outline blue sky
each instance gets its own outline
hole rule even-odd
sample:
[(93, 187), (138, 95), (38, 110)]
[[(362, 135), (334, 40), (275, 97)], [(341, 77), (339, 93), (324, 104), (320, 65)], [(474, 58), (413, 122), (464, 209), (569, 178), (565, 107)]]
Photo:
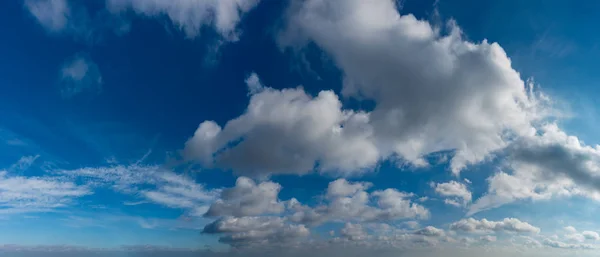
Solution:
[(0, 251), (17, 256), (60, 251), (76, 255), (89, 251), (135, 256), (152, 251), (168, 256), (189, 254), (262, 255), (280, 247), (302, 252), (325, 248), (341, 256), (354, 247), (390, 254), (401, 252), (413, 257), (440, 251), (472, 257), (483, 251), (503, 257), (506, 253), (536, 256), (546, 251), (594, 256), (593, 249), (600, 248), (600, 224), (596, 219), (600, 198), (600, 140), (595, 129), (599, 124), (597, 112), (599, 46), (595, 26), (600, 5), (595, 1), (476, 1), (308, 0), (304, 1), (232, 0), (161, 1), (127, 0), (72, 1), (68, 0), (21, 0), (0, 2), (0, 21), (7, 25), (0, 46), (0, 228)]

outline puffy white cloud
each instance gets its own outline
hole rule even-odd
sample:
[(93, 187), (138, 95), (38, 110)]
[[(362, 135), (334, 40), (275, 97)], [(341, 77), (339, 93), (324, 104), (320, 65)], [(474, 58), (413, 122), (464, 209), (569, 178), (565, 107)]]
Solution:
[(565, 229), (564, 230), (570, 233), (575, 233), (578, 231), (572, 226), (567, 226), (563, 228)]
[(410, 15), (399, 15), (395, 0), (364, 1), (360, 0), (307, 0), (290, 6), (287, 30), (282, 33), (280, 42), (284, 47), (312, 41), (331, 57), (344, 74), (344, 85), (342, 93), (347, 96), (375, 101), (375, 109), (368, 115), (379, 154), (384, 157), (396, 155), (418, 166), (426, 165), (423, 156), (443, 150), (456, 150), (450, 165), (453, 172), (457, 173), (467, 165), (482, 162), (494, 152), (505, 148), (515, 137), (535, 134), (533, 123), (546, 115), (536, 94), (529, 91), (517, 72), (511, 66), (511, 62), (504, 51), (498, 44), (489, 42), (473, 43), (464, 40), (458, 27), (452, 23), (450, 35), (442, 35), (426, 21), (421, 21)]
[(485, 242), (495, 242), (497, 239), (497, 237), (489, 235), (485, 235), (480, 237), (480, 241)]
[(35, 212), (48, 212), (60, 208), (66, 207), (73, 203), (76, 199), (92, 193), (87, 187), (78, 185), (70, 181), (57, 177), (34, 177), (12, 176), (5, 171), (0, 171), (0, 214), (9, 214)]
[(436, 193), (442, 196), (449, 197), (457, 197), (454, 199), (446, 199), (444, 203), (456, 206), (464, 206), (471, 202), (472, 197), (471, 193), (464, 184), (460, 183), (456, 181), (451, 181), (444, 183), (437, 183), (439, 184), (432, 183), (431, 185), (435, 190)]
[(501, 232), (531, 233), (536, 234), (540, 232), (540, 228), (534, 226), (528, 223), (519, 220), (515, 218), (506, 218), (501, 221), (490, 221), (486, 219), (477, 220), (472, 218), (468, 218), (455, 222), (450, 225), (450, 230), (461, 231), (471, 233), (478, 233)]
[(290, 203), (290, 209), (292, 213), (290, 220), (297, 222), (311, 225), (315, 225), (327, 221), (351, 221), (374, 222), (383, 222), (403, 219), (416, 218), (424, 219), (429, 217), (430, 213), (425, 207), (411, 201), (412, 195), (392, 189), (378, 190), (370, 193), (365, 190), (369, 187), (369, 183), (359, 182), (349, 182), (344, 179), (339, 179), (329, 184), (326, 196), (326, 204), (317, 206), (313, 208), (294, 202)]
[(600, 236), (597, 232), (593, 231), (583, 231), (582, 234), (585, 238), (585, 239), (598, 241), (599, 239), (600, 241)]
[(278, 196), (281, 187), (279, 184), (271, 182), (264, 182), (257, 184), (251, 179), (244, 177), (239, 177), (234, 187), (222, 191), (220, 199), (213, 203), (205, 215), (210, 217), (221, 216), (234, 216), (238, 217), (259, 215), (264, 214), (277, 214), (283, 212), (285, 207), (283, 203), (279, 201)]
[(375, 166), (379, 158), (378, 148), (373, 144), (368, 114), (341, 109), (341, 103), (333, 91), (322, 91), (314, 98), (308, 95), (301, 88), (277, 90), (269, 88), (264, 88), (251, 96), (247, 111), (242, 115), (229, 121), (223, 128), (211, 120), (201, 123), (191, 139), (186, 143), (185, 154), (188, 159), (197, 159), (207, 166), (214, 166), (225, 169), (231, 169), (242, 174), (252, 176), (262, 176), (274, 173), (295, 174), (307, 174), (315, 169), (325, 172), (352, 173)]
[(220, 242), (229, 244), (235, 247), (242, 247), (260, 245), (279, 244), (286, 243), (309, 236), (310, 232), (304, 225), (298, 225), (285, 223), (283, 219), (278, 217), (224, 217), (208, 225), (204, 228), (203, 233), (214, 234), (227, 234), (220, 238)]
[(415, 234), (419, 235), (435, 237), (441, 237), (445, 235), (445, 234), (444, 230), (436, 228), (432, 226), (428, 226), (424, 228), (416, 231)]
[(340, 230), (340, 235), (349, 240), (354, 241), (358, 241), (365, 240), (368, 236), (368, 234), (361, 224), (345, 223), (344, 227)]
[(130, 9), (140, 15), (151, 17), (156, 17), (167, 16), (175, 26), (184, 31), (188, 37), (196, 37), (204, 26), (211, 26), (224, 37), (230, 40), (236, 40), (238, 36), (237, 30), (237, 26), (243, 15), (253, 9), (259, 2), (259, 0), (155, 0), (151, 1), (141, 0), (107, 0), (108, 8), (113, 12), (122, 12)]
[(99, 93), (102, 89), (102, 77), (98, 66), (93, 62), (88, 54), (83, 53), (79, 53), (65, 61), (60, 72), (61, 94), (64, 98), (70, 98), (84, 92), (93, 93)]
[(508, 156), (507, 164), (513, 172), (509, 173), (501, 171), (488, 178), (489, 186), (487, 194), (480, 198), (471, 206), (469, 214), (496, 207), (501, 205), (519, 200), (529, 199), (534, 200), (546, 200), (556, 196), (583, 196), (596, 200), (600, 200), (600, 178), (597, 174), (600, 170), (600, 146), (592, 147), (584, 144), (576, 137), (570, 136), (558, 128), (556, 124), (548, 124), (541, 127), (540, 134), (536, 136), (524, 137), (507, 149)]

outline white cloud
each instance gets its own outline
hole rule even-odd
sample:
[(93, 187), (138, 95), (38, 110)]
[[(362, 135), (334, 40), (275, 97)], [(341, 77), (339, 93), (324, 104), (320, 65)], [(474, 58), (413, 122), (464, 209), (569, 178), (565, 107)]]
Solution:
[(428, 226), (424, 228), (415, 232), (415, 234), (419, 235), (435, 237), (441, 237), (445, 235), (445, 234), (444, 230), (436, 228), (432, 226)]
[(243, 247), (257, 245), (284, 244), (298, 239), (307, 237), (310, 232), (307, 228), (302, 225), (298, 225), (285, 223), (283, 219), (278, 217), (224, 217), (204, 227), (203, 233), (212, 234), (227, 234), (218, 240), (223, 243), (229, 244), (235, 247)]
[(137, 14), (150, 17), (158, 17), (165, 16), (169, 18), (174, 26), (185, 32), (188, 37), (194, 37), (199, 35), (202, 28), (206, 26), (211, 26), (220, 34), (227, 39), (232, 40), (238, 40), (238, 35), (237, 26), (243, 15), (253, 9), (259, 2), (259, 0), (156, 0), (152, 1), (140, 0), (107, 0), (108, 7), (112, 12), (117, 13), (131, 9)]
[(102, 91), (102, 77), (98, 66), (93, 62), (88, 54), (83, 53), (79, 53), (65, 61), (60, 73), (61, 95), (65, 98), (70, 98), (84, 92), (96, 94)]
[(578, 231), (572, 226), (566, 226), (568, 227), (564, 227), (564, 230), (570, 233), (575, 233)]
[(264, 85), (262, 85), (262, 84), (259, 77), (258, 76), (255, 72), (252, 72), (246, 79), (245, 81), (250, 95), (253, 95), (259, 92), (264, 89)]
[(480, 237), (480, 241), (485, 242), (493, 242), (497, 241), (497, 237), (489, 235), (485, 235)]
[(221, 216), (234, 216), (238, 217), (259, 215), (264, 214), (277, 214), (284, 211), (284, 204), (278, 200), (278, 195), (281, 188), (279, 184), (271, 182), (264, 182), (257, 184), (251, 179), (244, 177), (239, 177), (236, 181), (235, 187), (223, 190), (219, 199), (211, 205), (206, 215), (210, 217)]
[(345, 223), (344, 227), (340, 230), (340, 235), (345, 238), (352, 241), (361, 241), (366, 239), (368, 235), (367, 231), (365, 230), (361, 224)]
[(600, 236), (597, 232), (593, 231), (583, 231), (582, 234), (585, 238), (585, 239), (597, 241), (600, 240)]
[(38, 155), (34, 155), (36, 156), (24, 156), (22, 157), (14, 164), (8, 169), (11, 172), (22, 172), (26, 170), (41, 156)]
[(471, 206), (469, 214), (496, 207), (519, 200), (546, 200), (556, 196), (581, 196), (600, 201), (600, 176), (597, 175), (600, 170), (600, 146), (592, 147), (584, 144), (576, 137), (570, 136), (558, 128), (556, 124), (548, 124), (540, 128), (540, 135), (523, 138), (507, 149), (508, 154), (507, 165), (512, 172), (511, 174), (503, 171), (497, 173), (488, 179), (489, 185), (487, 194), (480, 198)]
[(69, 4), (66, 0), (25, 0), (25, 6), (29, 12), (33, 15), (42, 26), (50, 31), (55, 32), (61, 31), (67, 27), (69, 18), (71, 12)]
[(137, 164), (127, 165), (118, 165), (103, 167), (88, 167), (72, 170), (59, 170), (54, 172), (67, 177), (81, 179), (85, 183), (91, 187), (109, 187), (118, 192), (133, 195), (138, 195), (144, 198), (150, 202), (172, 208), (178, 208), (188, 211), (188, 215), (195, 216), (201, 216), (207, 211), (210, 204), (218, 197), (220, 190), (214, 190), (206, 189), (203, 185), (196, 183), (193, 179), (173, 172), (157, 166), (149, 166)]
[(33, 177), (11, 176), (5, 171), (0, 171), (0, 214), (8, 214), (38, 212), (49, 212), (59, 208), (69, 207), (76, 199), (92, 193), (87, 187), (76, 185), (75, 183), (56, 177)]
[(456, 199), (446, 199), (445, 203), (452, 205), (459, 206), (465, 206), (472, 201), (472, 197), (471, 192), (467, 189), (466, 185), (463, 184), (456, 181), (451, 181), (446, 183), (437, 183), (439, 184), (432, 183), (431, 185), (435, 190), (436, 193), (442, 196), (449, 197), (456, 197)]
[(366, 190), (370, 184), (362, 182), (349, 182), (344, 179), (339, 179), (329, 184), (326, 197), (326, 204), (320, 205), (313, 208), (307, 207), (295, 202), (291, 202), (290, 207), (292, 214), (290, 220), (311, 225), (315, 225), (327, 221), (339, 221), (384, 222), (405, 219), (412, 219), (416, 218), (425, 219), (429, 217), (430, 213), (426, 208), (409, 200), (412, 195), (392, 189), (379, 190), (368, 193)]
[(533, 226), (530, 224), (519, 220), (515, 218), (506, 218), (501, 221), (490, 221), (486, 219), (477, 220), (472, 218), (468, 218), (455, 222), (450, 225), (451, 230), (473, 233), (507, 232), (526, 233), (531, 233), (536, 234), (540, 232), (540, 228)]
[(596, 247), (589, 244), (581, 244), (575, 243), (575, 244), (558, 241), (546, 238), (543, 242), (544, 245), (554, 248), (574, 249), (595, 249)]
[(405, 160), (420, 166), (426, 163), (423, 157), (431, 153), (446, 150), (456, 150), (450, 165), (453, 172), (457, 173), (467, 165), (479, 163), (489, 157), (491, 153), (504, 149), (514, 137), (535, 134), (535, 129), (532, 124), (547, 114), (540, 106), (541, 98), (536, 97), (535, 93), (529, 92), (504, 51), (497, 43), (472, 43), (464, 40), (458, 27), (450, 23), (451, 31), (450, 35), (442, 35), (426, 21), (421, 21), (410, 15), (399, 15), (395, 0), (364, 1), (360, 0), (309, 0), (300, 2), (290, 7), (288, 21), (289, 26), (279, 39), (282, 46), (294, 46), (312, 41), (328, 54), (342, 71), (344, 76), (343, 94), (350, 97), (374, 100), (376, 105), (369, 118), (378, 151), (383, 158), (397, 154)]
[(332, 91), (322, 91), (314, 98), (308, 95), (300, 88), (277, 90), (263, 87), (263, 90), (251, 96), (250, 102), (244, 114), (228, 122), (223, 128), (212, 121), (202, 122), (191, 139), (186, 143), (185, 152), (186, 158), (199, 160), (206, 166), (214, 166), (225, 169), (231, 169), (244, 175), (253, 176), (263, 176), (275, 173), (294, 174), (307, 174), (315, 169), (325, 172), (332, 172), (346, 174), (358, 172), (374, 166), (379, 159), (378, 150), (372, 141), (368, 114), (361, 112), (355, 112), (341, 109), (342, 104)]

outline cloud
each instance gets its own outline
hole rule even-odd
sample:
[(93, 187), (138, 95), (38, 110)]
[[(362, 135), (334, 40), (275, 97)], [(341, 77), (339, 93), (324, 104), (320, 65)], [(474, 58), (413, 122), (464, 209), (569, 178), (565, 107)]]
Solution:
[(200, 124), (193, 137), (186, 142), (184, 154), (187, 158), (198, 160), (206, 166), (232, 170), (246, 176), (266, 176), (272, 174), (305, 174), (315, 170), (344, 174), (355, 173), (374, 166), (379, 159), (378, 150), (372, 141), (368, 114), (341, 109), (341, 103), (336, 95), (331, 91), (322, 91), (314, 98), (308, 95), (301, 88), (277, 90), (264, 87), (260, 92), (252, 95), (247, 110), (243, 115), (231, 120), (223, 127), (212, 121), (205, 121)]
[(468, 218), (455, 222), (450, 225), (450, 229), (455, 231), (459, 231), (471, 233), (479, 233), (502, 232), (529, 233), (536, 234), (540, 232), (540, 228), (534, 226), (528, 223), (519, 220), (515, 218), (506, 218), (501, 221), (490, 221), (486, 219), (477, 220), (472, 218)]
[(87, 187), (77, 185), (71, 181), (69, 181), (56, 177), (34, 177), (12, 176), (5, 171), (0, 171), (0, 214), (10, 214), (40, 212), (50, 212), (58, 209), (67, 207), (73, 203), (79, 198), (93, 193)]
[(65, 98), (71, 98), (77, 95), (85, 92), (89, 93), (96, 94), (101, 92), (103, 83), (100, 71), (97, 65), (93, 62), (88, 54), (84, 53), (79, 53), (65, 61), (60, 72), (61, 95)]
[(24, 5), (26, 9), (47, 32), (54, 35), (67, 35), (71, 36), (76, 40), (80, 40), (86, 43), (95, 43), (102, 39), (105, 32), (111, 31), (117, 35), (123, 34), (129, 31), (130, 27), (130, 23), (121, 16), (109, 14), (106, 10), (102, 10), (91, 13), (82, 2), (78, 1), (60, 0), (25, 0)]
[(451, 182), (441, 183), (436, 184), (431, 182), (431, 185), (435, 190), (436, 193), (442, 196), (449, 197), (456, 197), (456, 199), (446, 199), (444, 203), (456, 206), (465, 206), (471, 202), (472, 198), (471, 192), (467, 189), (466, 185), (463, 184), (456, 181), (449, 181)]
[(364, 1), (360, 0), (310, 0), (296, 2), (290, 7), (287, 28), (280, 35), (279, 42), (281, 46), (297, 47), (312, 42), (322, 49), (342, 71), (344, 77), (343, 94), (349, 97), (375, 101), (375, 108), (369, 115), (368, 123), (380, 156), (387, 157), (396, 155), (417, 166), (427, 165), (423, 156), (440, 151), (455, 150), (450, 164), (451, 170), (456, 174), (468, 165), (480, 163), (497, 151), (504, 149), (515, 137), (535, 134), (534, 123), (547, 115), (541, 98), (530, 90), (511, 66), (511, 62), (502, 48), (498, 44), (485, 41), (474, 43), (464, 40), (458, 27), (451, 21), (449, 35), (442, 35), (426, 21), (417, 20), (413, 15), (400, 15), (395, 1), (389, 0)]
[(276, 244), (282, 244), (292, 242), (298, 239), (307, 237), (310, 233), (308, 229), (303, 225), (287, 224), (282, 218), (276, 217), (242, 217), (238, 218), (232, 217), (224, 217), (204, 227), (203, 233), (214, 234), (227, 234), (219, 239), (220, 242), (229, 244), (235, 247), (244, 247), (253, 246), (257, 244), (265, 245)]
[(320, 205), (313, 208), (303, 205), (293, 200), (289, 202), (289, 208), (293, 214), (289, 217), (291, 221), (312, 225), (317, 225), (327, 221), (350, 221), (373, 222), (384, 222), (405, 219), (413, 219), (417, 218), (424, 219), (428, 218), (430, 214), (426, 208), (409, 200), (412, 195), (392, 189), (379, 190), (369, 193), (365, 191), (368, 187), (368, 183), (360, 182), (349, 182), (344, 179), (339, 179), (330, 183), (325, 196), (326, 204)]
[(53, 32), (57, 32), (61, 31), (67, 27), (69, 18), (71, 12), (71, 8), (66, 0), (25, 0), (25, 6), (27, 9), (45, 29)]
[(480, 241), (485, 242), (493, 242), (497, 241), (497, 237), (489, 235), (485, 235), (487, 236), (482, 236), (480, 237)]
[(554, 248), (573, 249), (595, 249), (596, 247), (589, 244), (575, 244), (567, 243), (559, 241), (546, 238), (543, 242), (544, 245)]
[(363, 228), (361, 224), (345, 223), (344, 227), (340, 230), (340, 235), (345, 238), (352, 241), (359, 241), (364, 240), (368, 237), (367, 231)]
[(259, 2), (259, 0), (204, 0), (200, 1), (178, 0), (158, 0), (154, 1), (138, 0), (107, 0), (107, 7), (111, 12), (116, 13), (122, 12), (128, 10), (132, 10), (139, 15), (150, 17), (168, 17), (174, 25), (186, 33), (187, 36), (191, 38), (198, 36), (204, 26), (212, 26), (220, 35), (229, 40), (237, 40), (239, 32), (237, 26), (243, 15), (253, 9)]
[(501, 205), (519, 200), (546, 200), (556, 196), (583, 196), (595, 200), (600, 200), (600, 178), (597, 174), (600, 170), (600, 146), (587, 146), (576, 137), (567, 134), (558, 128), (556, 124), (547, 124), (542, 127), (538, 136), (525, 137), (512, 145), (506, 152), (509, 156), (506, 161), (509, 172), (501, 171), (488, 178), (489, 185), (488, 192), (471, 206), (469, 214), (497, 207)]
[(14, 164), (8, 169), (11, 172), (22, 172), (28, 169), (40, 156), (38, 155), (34, 155), (36, 156), (24, 156), (22, 157)]
[(436, 228), (432, 226), (428, 226), (424, 228), (415, 232), (415, 234), (420, 235), (434, 237), (441, 237), (445, 235), (445, 234), (444, 230)]
[(246, 78), (245, 82), (248, 88), (249, 94), (252, 95), (253, 95), (259, 92), (264, 89), (264, 85), (261, 83), (260, 79), (256, 73), (254, 72), (253, 72)]
[(592, 240), (596, 241), (600, 240), (600, 236), (597, 232), (591, 231), (583, 231), (582, 234), (587, 240)]
[(104, 167), (88, 167), (71, 170), (58, 170), (54, 172), (60, 175), (75, 179), (79, 179), (91, 187), (108, 187), (118, 192), (142, 197), (149, 202), (171, 208), (184, 209), (192, 216), (202, 216), (208, 209), (210, 204), (218, 197), (220, 190), (213, 190), (207, 189), (201, 184), (196, 183), (192, 178), (177, 174), (159, 166), (149, 165), (133, 164), (131, 165), (116, 165)]
[(281, 188), (279, 184), (271, 182), (263, 182), (257, 185), (254, 181), (245, 177), (241, 177), (236, 180), (236, 185), (232, 188), (223, 190), (219, 199), (211, 205), (205, 216), (211, 217), (222, 216), (234, 216), (239, 217), (266, 214), (277, 214), (284, 211), (284, 204), (278, 200), (278, 195)]

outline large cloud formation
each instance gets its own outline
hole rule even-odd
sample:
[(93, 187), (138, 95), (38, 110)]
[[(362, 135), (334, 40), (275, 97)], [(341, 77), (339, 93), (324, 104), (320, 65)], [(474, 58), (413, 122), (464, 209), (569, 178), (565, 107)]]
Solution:
[(394, 1), (386, 0), (369, 1), (351, 0), (310, 0), (293, 3), (289, 10), (288, 27), (279, 40), (282, 46), (296, 46), (312, 41), (332, 58), (344, 74), (343, 96), (375, 101), (374, 111), (368, 113), (342, 109), (340, 102), (334, 92), (322, 91), (314, 99), (300, 89), (273, 90), (267, 87), (252, 96), (246, 113), (228, 122), (223, 128), (212, 121), (204, 121), (186, 145), (189, 155), (204, 162), (248, 174), (259, 172), (304, 174), (316, 168), (320, 170), (354, 171), (372, 168), (379, 160), (397, 157), (416, 166), (427, 166), (424, 156), (438, 151), (455, 150), (450, 169), (456, 174), (468, 165), (482, 162), (494, 152), (504, 149), (514, 137), (535, 135), (534, 122), (544, 117), (536, 94), (528, 90), (501, 47), (495, 43), (472, 43), (464, 40), (458, 27), (452, 24), (448, 35), (441, 34), (427, 22), (418, 20), (413, 15), (399, 15)]

